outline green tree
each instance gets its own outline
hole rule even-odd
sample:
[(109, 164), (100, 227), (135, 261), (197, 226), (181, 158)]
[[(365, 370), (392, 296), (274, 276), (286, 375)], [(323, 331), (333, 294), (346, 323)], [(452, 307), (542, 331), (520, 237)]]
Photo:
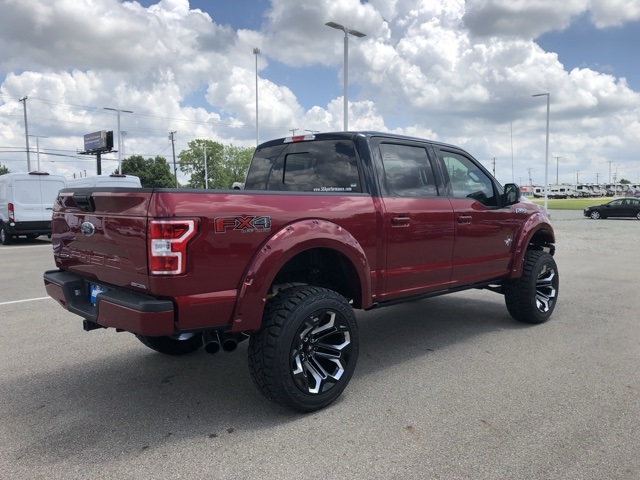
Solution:
[(0, 166), (0, 175), (4, 175), (5, 174), (10, 173), (8, 167), (1, 165)]
[(179, 155), (181, 172), (191, 175), (187, 186), (191, 188), (205, 188), (205, 180), (204, 157), (206, 148), (208, 187), (212, 189), (230, 189), (233, 182), (243, 182), (245, 177), (254, 149), (221, 144), (213, 141), (200, 139), (189, 142), (189, 150), (183, 150)]
[[(165, 158), (157, 155), (154, 159), (150, 158), (146, 159), (139, 155), (135, 155), (122, 160), (122, 174), (139, 176), (142, 187), (151, 188), (170, 188), (176, 186), (175, 178), (171, 171), (170, 167)], [(118, 173), (116, 170), (114, 173)]]
[(623, 178), (618, 182), (621, 184), (630, 184), (633, 183), (629, 180)]

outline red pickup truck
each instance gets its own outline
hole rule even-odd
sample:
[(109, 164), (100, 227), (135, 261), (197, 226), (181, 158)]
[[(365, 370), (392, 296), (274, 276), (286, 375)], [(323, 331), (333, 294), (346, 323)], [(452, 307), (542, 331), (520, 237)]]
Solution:
[(98, 188), (61, 190), (54, 208), (52, 244), (57, 270), (44, 272), (45, 290), (65, 308), (84, 318), (84, 330), (109, 327), (133, 333), (145, 345), (164, 354), (178, 355), (192, 352), (203, 346), (208, 353), (234, 350), (238, 342), (249, 338), (249, 368), (256, 385), (268, 398), (298, 410), (311, 411), (325, 407), (341, 394), (354, 372), (360, 346), (354, 309), (367, 309), (474, 288), (484, 288), (504, 295), (509, 313), (520, 322), (541, 323), (550, 317), (558, 299), (559, 279), (554, 254), (555, 235), (544, 210), (521, 197), (517, 184), (500, 185), (473, 156), (454, 146), (420, 139), (373, 132), (342, 132), (290, 137), (262, 143), (254, 153), (243, 190), (216, 191), (202, 190)]

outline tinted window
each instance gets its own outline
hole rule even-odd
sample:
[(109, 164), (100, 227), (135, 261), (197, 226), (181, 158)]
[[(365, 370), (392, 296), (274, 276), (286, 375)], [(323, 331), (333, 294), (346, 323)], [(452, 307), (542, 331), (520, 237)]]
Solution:
[(358, 170), (356, 156), (352, 142), (347, 140), (320, 140), (318, 141), (293, 143), (263, 148), (257, 151), (252, 161), (245, 185), (245, 190), (270, 190), (316, 192), (362, 192)]
[(415, 197), (433, 196), (437, 195), (436, 185), (432, 168), (425, 149), (415, 146), (383, 143), (379, 146), (384, 169), (384, 173), (386, 185), (389, 192), (398, 196)]
[(491, 178), (485, 173), (469, 158), (457, 153), (447, 152), (441, 152), (441, 160), (444, 164), (444, 168), (449, 178), (451, 186), (450, 195), (455, 198), (472, 198), (486, 205), (491, 206), (497, 205), (497, 199)]

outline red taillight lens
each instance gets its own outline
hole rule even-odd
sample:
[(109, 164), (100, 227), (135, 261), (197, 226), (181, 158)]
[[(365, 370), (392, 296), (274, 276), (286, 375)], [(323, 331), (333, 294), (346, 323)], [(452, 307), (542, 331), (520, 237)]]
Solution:
[(12, 203), (8, 203), (8, 221), (11, 223), (15, 222), (14, 206)]
[(177, 275), (185, 273), (186, 269), (187, 247), (188, 242), (197, 234), (197, 222), (193, 219), (180, 219), (178, 220), (151, 220), (149, 223), (149, 270), (151, 275)]

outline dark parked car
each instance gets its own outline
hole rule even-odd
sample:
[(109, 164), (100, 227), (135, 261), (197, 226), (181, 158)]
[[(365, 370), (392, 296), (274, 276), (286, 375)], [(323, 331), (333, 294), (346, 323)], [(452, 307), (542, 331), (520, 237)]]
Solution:
[(596, 219), (611, 217), (634, 217), (640, 220), (640, 199), (634, 198), (618, 198), (601, 205), (591, 206), (584, 209), (584, 216)]

